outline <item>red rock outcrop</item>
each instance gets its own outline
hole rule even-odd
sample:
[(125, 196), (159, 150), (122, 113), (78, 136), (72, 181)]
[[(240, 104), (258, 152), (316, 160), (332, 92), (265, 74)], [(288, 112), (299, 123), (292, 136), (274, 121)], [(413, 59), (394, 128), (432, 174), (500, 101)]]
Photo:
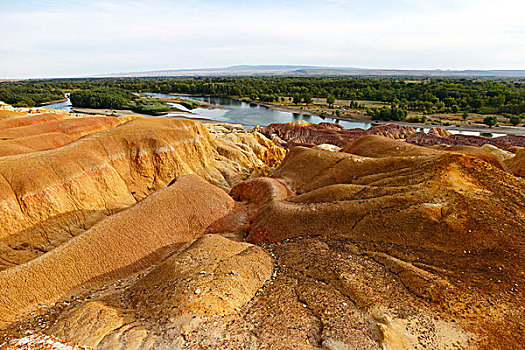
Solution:
[[(524, 200), (520, 195), (523, 183), (486, 162), (470, 156), (450, 153), (432, 154), (433, 150), (419, 157), (385, 157), (375, 158), (297, 148), (289, 154), (275, 175), (284, 179), (299, 196), (282, 201), (275, 201), (264, 210), (255, 221), (247, 240), (252, 242), (277, 241), (299, 236), (345, 234), (345, 236), (375, 241), (384, 240), (396, 244), (436, 247), (452, 251), (465, 249), (472, 250), (483, 250), (500, 245), (504, 236), (515, 237), (505, 244), (518, 241), (520, 226), (515, 221), (513, 211), (522, 212), (521, 205), (507, 203), (520, 203)], [(498, 227), (509, 226), (502, 237), (492, 235), (491, 241), (481, 238), (493, 231), (495, 219), (486, 217), (479, 212), (491, 212), (495, 207), (499, 208)], [(414, 226), (410, 228), (411, 244), (406, 239), (404, 225), (411, 221)], [(463, 233), (452, 242), (446, 237), (459, 230)], [(500, 200), (489, 192), (496, 192), (512, 197)], [(385, 210), (401, 203), (403, 210)], [(508, 213), (502, 212), (503, 208), (508, 208)], [(427, 227), (432, 227), (432, 233), (428, 232)], [(485, 188), (492, 189), (485, 194)]]
[(5, 119), (0, 119), (0, 157), (29, 153), (57, 148), (70, 143), (79, 138), (91, 133), (112, 128), (113, 128), (134, 118), (118, 118), (101, 116), (97, 117), (83, 115), (64, 113), (53, 113), (49, 112), (33, 114), (27, 114), (27, 110), (25, 113), (20, 112), (11, 118)]
[(323, 144), (329, 144), (341, 147), (345, 147), (348, 143), (366, 135), (378, 135), (390, 137), (394, 139), (403, 139), (416, 132), (415, 128), (390, 124), (375, 126), (367, 130), (361, 129), (345, 129), (341, 125), (330, 123), (311, 124), (303, 121), (283, 124), (271, 124), (265, 127), (257, 127), (256, 130), (262, 133), (275, 142), (286, 148), (290, 149), (296, 146), (311, 146)]
[(409, 143), (397, 141), (393, 139), (381, 136), (372, 135), (368, 136), (364, 136), (349, 144), (343, 148), (343, 152), (357, 155), (365, 157), (378, 158), (394, 157), (413, 156), (421, 156), (425, 155), (442, 154), (443, 152), (439, 150), (417, 146)]
[(525, 147), (525, 136), (513, 136), (509, 135), (491, 138), (480, 136), (455, 134), (443, 137), (434, 134), (419, 132), (411, 135), (407, 138), (407, 142), (422, 146), (446, 145), (453, 146), (458, 146), (462, 145), (467, 146), (473, 146), (480, 147), (486, 144), (492, 145), (504, 150), (512, 150), (513, 147)]
[(50, 133), (42, 134), (6, 140), (0, 140), (0, 157), (29, 153), (46, 150), (57, 148), (75, 141), (78, 138), (59, 132), (52, 132)]
[[(267, 298), (285, 298), (281, 288), (295, 290), (297, 296), (320, 321), (322, 330), (316, 341), (323, 342), (337, 334), (337, 322), (324, 313), (334, 297), (329, 295), (319, 301), (321, 290), (325, 289), (348, 297), (360, 310), (349, 323), (364, 322), (362, 311), (386, 308), (389, 314), (397, 315), (406, 307), (418, 313), (424, 319), (439, 310), (439, 318), (449, 322), (453, 318), (458, 328), (449, 331), (463, 338), (463, 347), (490, 349), (495, 346), (510, 349), (517, 346), (523, 339), (509, 343), (506, 337), (520, 332), (525, 307), (520, 286), (525, 282), (523, 275), (523, 228), (525, 224), (525, 182), (476, 157), (422, 148), (420, 155), (409, 145), (392, 156), (391, 140), (382, 145), (384, 139), (368, 137), (368, 157), (321, 151), (298, 147), (292, 149), (275, 175), (286, 182), (296, 195), (269, 201), (263, 205), (248, 231), (247, 240), (254, 243), (274, 242), (280, 266), (289, 273), (268, 292)], [(335, 338), (347, 345), (362, 348), (374, 348), (366, 340), (374, 337), (370, 334), (354, 334), (352, 338), (346, 338), (340, 334)], [(443, 348), (447, 345), (434, 343), (425, 337), (410, 340), (411, 329), (405, 324), (399, 334), (409, 344), (418, 343), (429, 348)], [(393, 277), (382, 282), (377, 278), (385, 272), (364, 272), (376, 269), (377, 264)], [(397, 279), (406, 288), (397, 298), (392, 295)], [(316, 327), (305, 313), (301, 326), (311, 330)], [(273, 335), (276, 325), (260, 328)], [(425, 302), (425, 306), (416, 305), (412, 297)], [(286, 334), (293, 339), (305, 334)], [(410, 317), (400, 317), (406, 322), (414, 322)], [(285, 278), (293, 278), (297, 282), (288, 282)], [(392, 299), (396, 299), (397, 307), (391, 304)], [(498, 314), (498, 322), (490, 315)], [(381, 329), (387, 329), (387, 325), (377, 325)], [(436, 324), (433, 333), (440, 327)]]
[[(114, 117), (88, 117), (84, 118), (79, 118), (52, 120), (28, 125), (7, 128), (0, 131), (0, 140), (13, 139), (50, 133), (60, 133), (69, 135), (75, 138), (79, 138), (93, 132), (112, 128), (120, 124), (119, 118)], [(40, 119), (40, 117), (28, 117), (30, 120), (35, 119)], [(12, 120), (17, 122), (17, 119)]]
[(0, 157), (28, 153), (45, 150), (53, 149), (68, 144), (81, 137), (94, 132), (109, 129), (117, 126), (121, 124), (122, 120), (112, 117), (92, 117), (64, 119), (68, 115), (46, 114), (30, 116), (0, 121)]
[(493, 154), (488, 152), (484, 149), (480, 147), (468, 146), (450, 146), (442, 149), (446, 151), (459, 153), (464, 154), (471, 155), (483, 160), (504, 171), (509, 173), (513, 173), (512, 172), (499, 157)]
[(343, 150), (344, 152), (361, 156), (375, 158), (398, 157), (414, 156), (435, 155), (443, 154), (445, 152), (452, 152), (474, 156), (502, 170), (510, 173), (509, 169), (498, 157), (478, 147), (468, 146), (451, 146), (440, 149), (428, 148), (415, 145), (410, 143), (394, 140), (390, 138), (379, 136), (365, 136), (347, 145)]
[(52, 121), (64, 119), (67, 115), (63, 114), (45, 113), (44, 114), (34, 115), (28, 116), (30, 115), (24, 115), (23, 117), (8, 119), (0, 120), (0, 130), (2, 130), (19, 127), (30, 125), (38, 124), (47, 122)]
[(516, 147), (525, 147), (525, 136), (504, 136), (492, 138), (480, 136), (453, 134), (442, 128), (436, 127), (430, 129), (428, 133), (418, 132), (412, 127), (387, 124), (372, 127), (366, 130), (362, 129), (345, 129), (338, 124), (328, 123), (312, 124), (301, 121), (282, 124), (272, 124), (265, 127), (256, 127), (255, 130), (265, 135), (277, 144), (288, 149), (298, 146), (311, 147), (324, 144), (333, 145), (342, 148), (363, 136), (372, 135), (384, 136), (393, 139), (400, 139), (421, 146), (436, 146), (440, 145), (457, 146), (471, 146), (480, 147), (486, 144), (495, 146), (500, 149), (512, 151)]
[(440, 127), (433, 127), (431, 128), (430, 128), (427, 134), (432, 135), (436, 135), (440, 137), (446, 137), (452, 135), (454, 135), (448, 131), (447, 130)]

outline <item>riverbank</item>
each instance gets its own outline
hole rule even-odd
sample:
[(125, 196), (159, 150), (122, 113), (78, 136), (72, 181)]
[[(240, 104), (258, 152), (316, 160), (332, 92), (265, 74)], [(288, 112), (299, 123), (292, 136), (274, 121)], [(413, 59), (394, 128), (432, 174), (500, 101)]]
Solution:
[[(197, 97), (198, 95), (174, 94), (173, 93), (167, 94), (147, 93), (142, 94), (150, 98), (152, 97), (164, 101), (164, 102), (180, 104), (186, 101), (197, 101), (194, 99), (183, 99), (174, 96), (193, 96)], [(209, 103), (205, 101), (198, 100), (199, 106), (195, 108), (212, 109), (226, 109), (225, 107), (218, 105)], [(174, 97), (166, 97), (161, 95), (170, 95)], [(202, 96), (199, 95), (199, 97), (204, 97)], [(185, 110), (181, 112), (186, 112)], [(188, 112), (191, 113), (191, 110)]]
[(44, 102), (39, 105), (42, 107), (44, 107), (48, 105), (54, 104), (61, 103), (69, 101), (69, 99), (67, 98), (63, 98), (63, 99), (48, 101)]
[[(71, 111), (74, 113), (79, 113), (89, 115), (98, 115), (109, 116), (122, 117), (137, 116), (149, 118), (163, 118), (161, 117), (170, 118), (177, 118), (193, 120), (198, 121), (204, 123), (215, 123), (220, 121), (213, 120), (208, 118), (201, 117), (194, 114), (183, 111), (177, 110), (177, 115), (174, 116), (169, 113), (166, 115), (155, 116), (133, 112), (132, 110), (121, 110), (103, 109), (81, 108), (77, 108), (73, 107)], [(179, 113), (183, 114), (185, 115), (179, 115)]]
[[(446, 130), (478, 133), (483, 134), (504, 134), (516, 136), (525, 136), (525, 127), (503, 126), (498, 125), (492, 128), (478, 124), (470, 125), (449, 125), (426, 123), (419, 123), (396, 121), (379, 121), (373, 120), (363, 112), (348, 112), (355, 117), (331, 115), (326, 115), (326, 117), (331, 119), (348, 121), (353, 122), (365, 122), (372, 123), (376, 125), (393, 124), (404, 126), (409, 126), (415, 128), (422, 128), (426, 129), (434, 127), (440, 127)], [(285, 112), (322, 117), (321, 115), (309, 109), (304, 109), (305, 106), (294, 106), (254, 101), (249, 101), (251, 103), (274, 110)], [(242, 100), (238, 98), (231, 98), (240, 101)]]
[[(302, 119), (314, 123), (327, 122), (338, 123), (348, 129), (356, 128), (367, 129), (373, 125), (394, 124), (413, 127), (419, 130), (427, 130), (433, 127), (441, 127), (454, 133), (458, 133), (496, 137), (502, 135), (525, 136), (525, 127), (500, 126), (491, 128), (480, 124), (475, 124), (466, 126), (446, 125), (435, 123), (394, 122), (374, 121), (361, 110), (352, 111), (348, 109), (343, 110), (347, 114), (339, 116), (325, 113), (327, 106), (317, 104), (306, 106), (275, 103), (266, 103), (258, 101), (248, 101), (234, 97), (218, 97), (198, 95), (178, 94), (155, 94), (145, 93), (146, 96), (157, 98), (176, 105), (183, 100), (190, 100), (199, 102), (199, 107), (190, 110), (181, 105), (173, 107), (172, 111), (162, 117), (183, 118), (196, 120), (208, 123), (215, 122), (241, 124), (248, 128), (257, 125), (263, 126), (274, 123), (285, 123)], [(151, 117), (144, 114), (136, 113), (130, 110), (93, 109), (83, 108), (72, 108), (75, 112), (91, 114), (124, 116), (133, 114), (145, 117)], [(285, 113), (289, 116), (281, 116), (275, 113)], [(334, 113), (334, 109), (330, 109), (330, 113)], [(262, 110), (272, 111), (267, 113)]]
[[(326, 119), (327, 122), (342, 121), (365, 124), (379, 125), (390, 124), (394, 124), (402, 126), (409, 126), (418, 129), (429, 129), (433, 127), (440, 127), (453, 133), (480, 134), (483, 136), (494, 137), (504, 135), (525, 136), (525, 127), (501, 126), (501, 125), (490, 128), (482, 124), (456, 125), (450, 120), (443, 120), (444, 123), (448, 123), (451, 125), (445, 125), (436, 121), (433, 123), (429, 122), (425, 123), (418, 122), (396, 121), (379, 121), (373, 120), (362, 110), (344, 110), (345, 115), (338, 116), (330, 113), (334, 113), (334, 109), (329, 109), (327, 105), (317, 104), (305, 106), (276, 103), (269, 103), (258, 101), (247, 101), (238, 97), (233, 96), (231, 97), (218, 97), (221, 98), (228, 98), (240, 102), (248, 103), (275, 111), (315, 117)], [(215, 97), (213, 96), (182, 94), (169, 94), (179, 96), (186, 96), (190, 99), (200, 97)], [(428, 120), (437, 120), (440, 115), (428, 116)], [(319, 103), (319, 99), (313, 102)], [(198, 102), (204, 102), (199, 99)], [(345, 101), (336, 101), (342, 103)], [(473, 119), (468, 122), (474, 122)]]

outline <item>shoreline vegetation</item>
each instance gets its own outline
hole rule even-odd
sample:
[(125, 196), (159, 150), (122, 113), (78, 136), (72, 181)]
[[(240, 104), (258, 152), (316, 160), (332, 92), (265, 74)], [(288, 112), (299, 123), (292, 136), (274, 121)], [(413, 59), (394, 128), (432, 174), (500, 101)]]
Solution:
[[(379, 125), (386, 124), (395, 124), (403, 126), (410, 126), (416, 128), (424, 128), (441, 127), (447, 130), (453, 130), (479, 132), (483, 134), (501, 133), (518, 136), (525, 136), (525, 128), (518, 126), (506, 126), (499, 125), (496, 127), (489, 127), (482, 124), (458, 125), (451, 124), (449, 125), (445, 125), (437, 123), (431, 124), (418, 122), (398, 121), (390, 121), (372, 120), (363, 113), (359, 113), (357, 110), (345, 116), (329, 115), (325, 114), (324, 117), (342, 121), (369, 122)], [(279, 111), (323, 117), (323, 115), (311, 111), (307, 109), (302, 109), (301, 106), (292, 106), (280, 104), (268, 103), (253, 101), (249, 102), (271, 109)]]
[[(370, 122), (377, 125), (390, 124), (395, 124), (403, 126), (410, 126), (416, 128), (424, 128), (441, 127), (447, 130), (451, 130), (477, 132), (481, 134), (505, 134), (517, 136), (525, 136), (525, 128), (508, 126), (500, 126), (490, 128), (481, 124), (467, 125), (450, 125), (430, 124), (402, 121), (390, 121), (372, 120), (362, 112), (357, 111), (347, 116), (329, 115), (325, 114), (324, 117), (336, 120), (358, 122)], [(282, 104), (248, 100), (239, 97), (231, 96), (222, 96), (242, 102), (255, 104), (259, 106), (278, 111), (306, 115), (323, 117), (324, 116), (309, 109), (304, 109), (305, 106), (299, 106)], [(214, 97), (210, 95), (197, 94), (193, 95), (189, 94), (173, 94), (178, 96), (199, 97)], [(216, 105), (208, 104), (208, 108), (224, 108), (224, 107)], [(312, 107), (319, 107), (316, 104)]]
[[(316, 78), (278, 77), (196, 77), (192, 78), (145, 78), (61, 79), (41, 81), (0, 82), (0, 99), (16, 107), (40, 105), (47, 101), (63, 101), (64, 93), (69, 92), (74, 109), (85, 108), (95, 109), (130, 110), (140, 114), (158, 116), (170, 113), (189, 114), (196, 108), (223, 108), (188, 99), (165, 99), (144, 94), (143, 91), (176, 95), (227, 97), (281, 111), (349, 121), (377, 123), (390, 122), (397, 124), (428, 128), (439, 126), (447, 129), (518, 135), (525, 135), (525, 79), (501, 79), (495, 80), (471, 78), (452, 79), (436, 78), (402, 78), (320, 77)], [(184, 111), (167, 103), (178, 103), (190, 111)]]
[[(490, 128), (481, 124), (467, 125), (434, 125), (430, 124), (401, 121), (388, 121), (372, 120), (363, 113), (355, 113), (350, 116), (324, 115), (324, 117), (336, 120), (356, 122), (370, 122), (375, 125), (394, 124), (405, 126), (410, 126), (416, 128), (424, 128), (441, 127), (447, 130), (452, 130), (474, 132), (487, 135), (492, 134), (504, 134), (516, 136), (525, 136), (525, 128), (520, 127), (502, 126), (494, 127)], [(247, 101), (237, 97), (227, 97), (238, 101), (255, 104), (259, 106), (278, 111), (306, 115), (323, 117), (320, 114), (304, 108), (304, 106), (297, 106), (262, 102), (258, 101)], [(136, 112), (130, 109), (109, 109), (72, 107), (72, 112), (96, 115), (96, 114), (110, 116), (125, 116), (134, 114), (148, 117), (152, 115)], [(200, 121), (206, 123), (217, 122), (221, 121), (199, 116), (191, 111), (187, 111), (171, 107), (170, 112), (182, 114), (174, 117)], [(218, 109), (225, 109), (225, 107), (208, 103), (203, 101), (199, 101), (199, 106), (195, 108)], [(180, 104), (183, 99), (177, 98), (157, 97), (151, 96), (150, 98), (160, 99), (166, 102), (176, 103)], [(178, 96), (199, 97), (209, 97), (201, 94), (192, 95), (188, 94), (173, 94)]]
[[(176, 103), (181, 105), (190, 110), (190, 111), (197, 108), (208, 109), (225, 109), (225, 107), (218, 105), (213, 104), (203, 101), (199, 101), (191, 99), (186, 99), (174, 97), (171, 98), (151, 95), (144, 95), (150, 98), (154, 98), (170, 103)], [(196, 97), (201, 95), (194, 95), (172, 94), (175, 96), (186, 96), (190, 97), (192, 96)], [(188, 111), (179, 110), (177, 111), (184, 112)]]
[(101, 109), (124, 110), (131, 110), (136, 113), (157, 116), (168, 114), (171, 108), (166, 102), (156, 99), (146, 98), (142, 97), (137, 94), (128, 91), (115, 88), (101, 88), (99, 89), (74, 91), (70, 95), (70, 100), (73, 107)]

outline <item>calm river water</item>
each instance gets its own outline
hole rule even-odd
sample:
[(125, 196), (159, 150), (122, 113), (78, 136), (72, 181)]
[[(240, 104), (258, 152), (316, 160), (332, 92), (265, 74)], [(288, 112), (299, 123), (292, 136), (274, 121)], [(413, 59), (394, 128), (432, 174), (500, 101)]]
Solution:
[[(319, 117), (288, 112), (283, 112), (270, 109), (266, 107), (239, 101), (228, 98), (218, 97), (188, 96), (179, 96), (151, 93), (151, 95), (162, 97), (180, 98), (197, 100), (224, 107), (224, 109), (208, 109), (198, 108), (191, 110), (191, 112), (203, 117), (223, 122), (240, 124), (251, 127), (258, 125), (262, 126), (266, 126), (273, 123), (285, 123), (302, 120), (312, 123), (330, 122), (339, 124), (346, 128), (358, 128), (367, 129), (371, 127), (372, 123), (346, 121), (333, 119), (328, 117), (324, 118)], [(185, 114), (170, 113), (168, 116), (184, 116)], [(177, 105), (175, 107), (185, 110), (183, 106)]]
[[(224, 108), (210, 109), (198, 108), (191, 110), (194, 116), (230, 123), (240, 124), (248, 127), (252, 127), (257, 125), (264, 126), (274, 123), (285, 123), (302, 120), (317, 124), (323, 122), (327, 122), (336, 123), (348, 129), (353, 128), (367, 129), (375, 125), (367, 122), (357, 122), (333, 119), (328, 117), (324, 118), (317, 116), (313, 116), (294, 113), (277, 111), (261, 106), (222, 97), (188, 96), (182, 96), (153, 93), (148, 94), (160, 97), (192, 99), (205, 102), (216, 105), (222, 106)], [(71, 111), (71, 103), (68, 101), (44, 106), (53, 109), (61, 109)], [(480, 135), (480, 133), (471, 131), (448, 130), (455, 134)], [(169, 113), (164, 117), (187, 117), (192, 116), (185, 113)], [(178, 104), (170, 103), (179, 109), (188, 111), (186, 108)], [(428, 131), (428, 128), (417, 128), (418, 131)], [(498, 133), (492, 136), (500, 136)]]

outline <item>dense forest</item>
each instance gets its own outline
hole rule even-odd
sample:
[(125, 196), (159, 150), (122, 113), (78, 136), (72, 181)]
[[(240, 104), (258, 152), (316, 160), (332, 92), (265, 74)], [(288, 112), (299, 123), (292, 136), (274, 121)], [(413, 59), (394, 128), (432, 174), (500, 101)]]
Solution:
[(127, 107), (134, 96), (131, 92), (115, 88), (106, 88), (104, 89), (99, 88), (91, 90), (82, 90), (71, 93), (70, 98), (72, 105), (78, 107), (93, 108), (123, 109)]
[(95, 88), (97, 89), (81, 90), (75, 91), (71, 93), (70, 98), (72, 105), (76, 107), (94, 108), (101, 109), (130, 109), (138, 113), (153, 115), (160, 115), (168, 113), (170, 109), (169, 105), (162, 101), (154, 99), (141, 98), (129, 91), (117, 88)]
[[(424, 113), (465, 111), (485, 114), (498, 113), (512, 115), (520, 115), (525, 113), (525, 80), (454, 79), (434, 78), (404, 80), (400, 78), (389, 78), (327, 77), (320, 78), (272, 77), (225, 77), (203, 78), (177, 78), (119, 78), (30, 81), (0, 84), (0, 99), (8, 103), (34, 105), (48, 100), (59, 99), (62, 92), (79, 90), (120, 91), (114, 95), (123, 95), (127, 92), (154, 92), (233, 96), (269, 102), (283, 100), (284, 97), (293, 97), (294, 101), (308, 102), (315, 98), (325, 98), (332, 96), (338, 99), (358, 101), (377, 101), (384, 102), (405, 110), (420, 111)], [(114, 104), (119, 105), (123, 101), (110, 99), (102, 103), (108, 108)], [(90, 104), (97, 105), (100, 101)]]
[(61, 89), (54, 85), (57, 82), (36, 82), (26, 81), (28, 82), (4, 83), (0, 83), (0, 100), (14, 106), (27, 107), (35, 107), (45, 102), (64, 99), (64, 94)]

